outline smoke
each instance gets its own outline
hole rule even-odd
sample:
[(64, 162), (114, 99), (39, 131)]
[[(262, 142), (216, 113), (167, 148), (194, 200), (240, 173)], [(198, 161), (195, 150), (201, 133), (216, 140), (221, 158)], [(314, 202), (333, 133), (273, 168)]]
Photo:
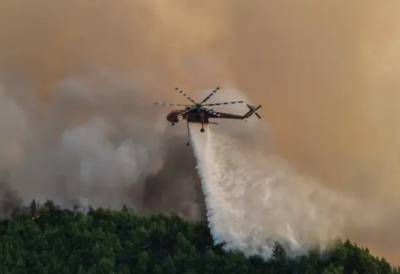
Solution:
[(204, 198), (200, 189), (200, 180), (195, 171), (196, 162), (190, 148), (184, 146), (188, 139), (179, 138), (175, 138), (168, 140), (168, 145), (165, 157), (166, 161), (158, 173), (148, 177), (145, 183), (145, 188), (143, 200), (143, 208), (145, 212), (173, 212), (188, 219), (195, 220), (202, 219), (205, 215), (204, 202)]
[(7, 182), (7, 176), (3, 174), (0, 178), (0, 217), (1, 219), (5, 218), (9, 218), (14, 210), (18, 208), (22, 203), (22, 202), (15, 190), (13, 190)]
[[(165, 129), (164, 117), (152, 112), (151, 102), (136, 89), (133, 83), (117, 77), (110, 72), (96, 72), (90, 80), (69, 78), (60, 83), (56, 95), (44, 105), (27, 97), (18, 98), (9, 87), (4, 86), (0, 91), (0, 129), (2, 133), (0, 166), (2, 171), (8, 174), (8, 184), (26, 203), (35, 198), (41, 201), (52, 199), (65, 206), (79, 205), (84, 206), (95, 206), (120, 207), (125, 204), (140, 211), (153, 211), (176, 212), (188, 217), (197, 218), (201, 213), (201, 208), (198, 204), (197, 192), (193, 191), (195, 180), (191, 174), (190, 161), (183, 170), (168, 162), (177, 158), (168, 149), (187, 151), (181, 136), (174, 136)], [(172, 189), (174, 185), (176, 189), (181, 185), (185, 186), (179, 194), (184, 195), (188, 192), (193, 200), (178, 202), (168, 208), (163, 208), (163, 202), (153, 198), (148, 189), (158, 187), (160, 192), (164, 189)], [(167, 164), (170, 172), (175, 173), (181, 179), (169, 185), (173, 178), (161, 178)], [(184, 209), (184, 202), (189, 209)]]
[[(351, 211), (354, 221), (360, 216), (371, 216), (371, 222), (346, 222), (343, 235), (398, 263), (400, 240), (397, 232), (399, 228), (399, 131), (399, 45), (400, 22), (397, 13), (400, 3), (395, 0), (380, 2), (370, 0), (358, 1), (251, 1), (171, 1), (151, 0), (147, 1), (25, 0), (3, 0), (0, 4), (0, 78), (2, 93), (0, 100), (0, 170), (9, 173), (8, 185), (25, 201), (39, 196), (58, 200), (68, 204), (79, 202), (118, 206), (123, 202), (144, 210), (190, 212), (199, 207), (194, 166), (189, 165), (183, 169), (173, 154), (186, 155), (183, 137), (174, 132), (184, 132), (185, 128), (171, 129), (164, 128), (164, 112), (148, 107), (154, 101), (185, 102), (171, 92), (177, 86), (194, 93), (218, 86), (233, 86), (246, 92), (249, 101), (263, 104), (261, 114), (268, 119), (271, 134), (244, 138), (248, 135), (235, 130), (234, 136), (242, 136), (241, 146), (251, 146), (252, 141), (261, 139), (258, 150), (271, 150), (303, 176), (314, 178), (317, 185), (361, 202), (365, 211)], [(164, 176), (168, 165), (168, 175), (175, 173), (187, 193), (174, 194), (168, 182), (157, 176), (160, 171)], [(113, 184), (103, 166), (111, 162), (111, 174), (121, 172)], [(139, 155), (149, 163), (143, 170)], [(96, 139), (93, 143), (84, 138), (87, 133)], [(75, 157), (69, 152), (71, 147), (81, 156)], [(185, 205), (171, 202), (181, 199)], [(145, 182), (151, 178), (151, 187)], [(137, 171), (133, 176), (129, 169)]]

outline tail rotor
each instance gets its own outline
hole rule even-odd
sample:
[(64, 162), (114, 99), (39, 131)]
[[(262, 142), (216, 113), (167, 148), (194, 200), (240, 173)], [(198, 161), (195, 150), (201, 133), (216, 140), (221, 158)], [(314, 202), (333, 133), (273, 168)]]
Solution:
[(246, 117), (244, 118), (247, 118), (254, 114), (255, 116), (256, 114), (257, 118), (261, 119), (261, 117), (256, 111), (262, 107), (262, 105), (256, 106), (252, 106), (248, 104), (247, 105), (249, 109), (249, 112), (245, 115)]

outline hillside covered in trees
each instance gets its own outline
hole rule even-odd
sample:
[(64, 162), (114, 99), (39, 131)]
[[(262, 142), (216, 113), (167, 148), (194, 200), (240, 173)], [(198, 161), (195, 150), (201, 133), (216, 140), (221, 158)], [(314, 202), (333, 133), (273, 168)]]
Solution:
[(42, 273), (75, 273), (108, 274), (112, 273), (135, 274), (147, 273), (162, 274), (182, 273), (186, 274), (205, 273), (261, 273), (347, 273), (351, 274), (360, 273), (400, 273), (400, 269), (396, 269), (383, 259), (372, 256), (369, 251), (349, 242), (339, 242), (328, 252), (322, 253), (315, 251), (297, 258), (289, 258), (282, 246), (276, 243), (272, 259), (265, 261), (259, 257), (247, 258), (239, 252), (224, 252), (220, 246), (214, 246), (207, 225), (203, 223), (193, 224), (174, 216), (140, 216), (125, 208), (119, 210), (91, 209), (84, 213), (78, 210), (73, 211), (59, 208), (50, 201), (39, 207), (33, 201), (31, 206), (14, 211), (10, 219), (0, 221), (0, 274), (13, 273), (25, 274)]

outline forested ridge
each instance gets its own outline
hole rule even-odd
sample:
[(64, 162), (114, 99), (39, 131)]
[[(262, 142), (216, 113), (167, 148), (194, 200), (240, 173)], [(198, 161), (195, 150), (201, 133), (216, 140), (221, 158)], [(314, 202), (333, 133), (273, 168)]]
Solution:
[(241, 252), (224, 252), (220, 246), (214, 246), (208, 227), (205, 223), (190, 223), (176, 216), (151, 215), (141, 216), (126, 208), (120, 210), (98, 209), (91, 209), (87, 211), (62, 209), (51, 202), (47, 202), (42, 206), (38, 206), (33, 201), (30, 207), (23, 207), (14, 211), (9, 219), (0, 222), (0, 274), (21, 273), (29, 274), (38, 273), (89, 273), (94, 274), (111, 273), (136, 274), (147, 273), (162, 274), (183, 273), (187, 274), (204, 273), (261, 273), (347, 273), (351, 274), (360, 273), (400, 273), (400, 269), (392, 267), (386, 260), (372, 256), (367, 249), (362, 248), (348, 241), (338, 242), (327, 252), (310, 251), (309, 254), (295, 258), (289, 258), (281, 245), (276, 243), (272, 258), (266, 261), (257, 256), (246, 258)]

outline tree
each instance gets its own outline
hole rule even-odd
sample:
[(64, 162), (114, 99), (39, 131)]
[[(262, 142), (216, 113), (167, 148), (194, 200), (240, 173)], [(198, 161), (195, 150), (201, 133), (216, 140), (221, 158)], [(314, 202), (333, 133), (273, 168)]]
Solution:
[(342, 274), (343, 272), (343, 267), (341, 266), (336, 266), (336, 268), (333, 264), (329, 264), (322, 272), (322, 274)]
[(115, 263), (113, 259), (112, 258), (108, 258), (104, 257), (100, 259), (98, 263), (97, 272), (99, 274), (110, 274), (115, 273), (114, 271), (115, 267)]
[(144, 251), (140, 253), (138, 260), (136, 264), (134, 273), (137, 274), (144, 274), (148, 273), (148, 264), (150, 260), (150, 258), (148, 252)]
[(281, 244), (277, 243), (274, 244), (273, 252), (271, 260), (271, 262), (274, 273), (286, 273), (287, 271), (287, 253), (285, 249)]
[(35, 200), (32, 200), (31, 204), (30, 205), (30, 212), (32, 217), (35, 217), (37, 213), (37, 205)]
[(163, 261), (161, 265), (162, 270), (164, 274), (175, 274), (176, 272), (176, 268), (173, 259), (169, 256), (167, 256)]
[[(165, 274), (225, 273), (236, 274), (248, 273), (255, 274), (275, 273), (336, 274), (340, 273), (349, 274), (400, 274), (400, 268), (393, 268), (386, 260), (372, 256), (368, 249), (361, 248), (349, 241), (339, 242), (329, 250), (322, 254), (317, 250), (299, 257), (290, 257), (282, 244), (275, 243), (271, 259), (266, 259), (256, 256), (248, 258), (240, 252), (224, 251), (221, 245), (214, 245), (206, 223), (192, 224), (175, 216), (169, 217), (160, 215), (148, 216), (139, 216), (128, 210), (92, 209), (87, 213), (62, 209), (49, 201), (43, 207), (33, 201), (29, 207), (21, 207), (15, 214), (15, 219), (0, 221), (0, 273), (64, 273), (94, 274), (109, 273), (127, 274), (131, 273), (140, 274), (144, 273)], [(42, 215), (34, 221), (29, 213), (36, 211)]]

